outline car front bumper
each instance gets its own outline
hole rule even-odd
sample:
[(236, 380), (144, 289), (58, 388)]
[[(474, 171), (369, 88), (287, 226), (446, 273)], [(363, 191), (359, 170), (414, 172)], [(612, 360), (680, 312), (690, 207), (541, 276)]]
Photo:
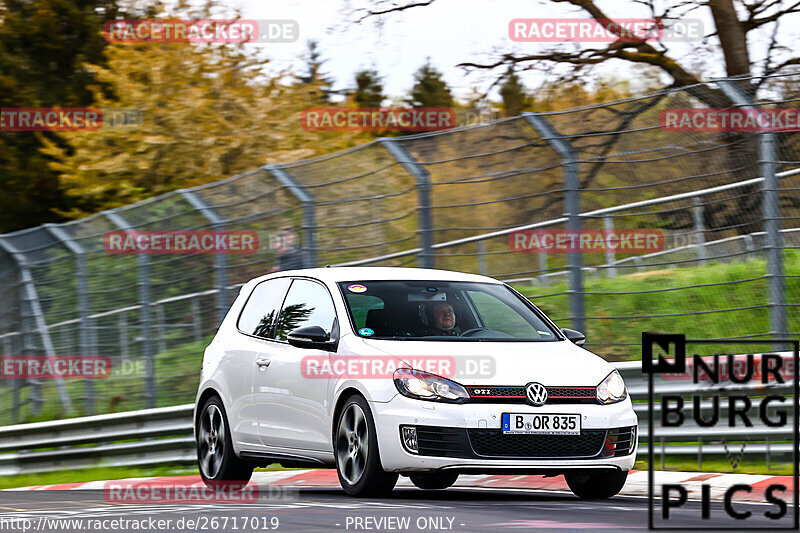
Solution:
[[(597, 430), (637, 427), (638, 421), (630, 400), (608, 405), (574, 404), (555, 404), (538, 407), (522, 404), (451, 404), (415, 400), (398, 394), (388, 402), (372, 402), (371, 406), (376, 426), (382, 466), (386, 471), (405, 472), (446, 469), (455, 469), (463, 472), (508, 473), (562, 473), (568, 471), (606, 469), (629, 471), (634, 464), (638, 445), (638, 431), (635, 431), (633, 451), (625, 455), (608, 457), (544, 457), (534, 458), (511, 456), (488, 455), (476, 453), (468, 435), (470, 430), (482, 430), (481, 435), (491, 434), (495, 442), (505, 436), (497, 435), (501, 427), (502, 413), (580, 414), (582, 435)], [(464, 434), (463, 448), (472, 452), (447, 456), (425, 455), (408, 451), (401, 442), (401, 426), (416, 426), (431, 429), (442, 428), (442, 432), (452, 435)]]

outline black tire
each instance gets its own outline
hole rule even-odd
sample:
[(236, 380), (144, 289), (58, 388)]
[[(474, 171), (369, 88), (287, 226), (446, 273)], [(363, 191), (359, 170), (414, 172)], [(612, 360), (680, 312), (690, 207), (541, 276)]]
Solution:
[(382, 497), (391, 493), (398, 479), (398, 473), (384, 472), (380, 460), (375, 425), (367, 401), (359, 395), (354, 395), (345, 402), (337, 415), (333, 438), (337, 474), (343, 490), (350, 496)]
[[(202, 479), (209, 486), (217, 486), (221, 484), (234, 490), (243, 488), (251, 478), (254, 465), (241, 459), (236, 455), (233, 447), (229, 425), (222, 402), (218, 397), (214, 396), (206, 400), (201, 409), (197, 424), (196, 440), (197, 444), (198, 465)], [(220, 430), (225, 433), (219, 436)]]
[(445, 489), (452, 486), (457, 480), (460, 474), (452, 472), (431, 472), (429, 473), (419, 473), (409, 474), (409, 477), (412, 483), (417, 487), (424, 490), (436, 490)]
[(565, 474), (566, 481), (571, 491), (577, 496), (582, 499), (606, 499), (616, 495), (621, 491), (627, 478), (627, 472), (615, 471), (610, 472), (599, 472), (587, 474)]

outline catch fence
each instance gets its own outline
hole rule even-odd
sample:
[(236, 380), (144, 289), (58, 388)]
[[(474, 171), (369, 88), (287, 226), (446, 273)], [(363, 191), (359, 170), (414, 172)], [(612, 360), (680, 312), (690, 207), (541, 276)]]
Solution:
[[(444, 132), (383, 138), (355, 148), (308, 160), (268, 166), (203, 186), (181, 190), (65, 224), (50, 224), (0, 236), (0, 352), (4, 355), (102, 355), (111, 358), (114, 370), (108, 379), (56, 381), (0, 379), (0, 396), (10, 408), (0, 415), (4, 423), (178, 405), (194, 399), (202, 351), (243, 282), (280, 266), (282, 230), (296, 234), (303, 266), (342, 265), (419, 266), (480, 273), (512, 282), (562, 326), (586, 331), (588, 348), (612, 360), (636, 359), (641, 331), (677, 331), (694, 338), (773, 338), (800, 335), (797, 297), (800, 291), (800, 133), (671, 131), (663, 126), (662, 113), (669, 109), (795, 108), (800, 97), (800, 73), (763, 78), (725, 79), (599, 105), (546, 113), (533, 113)], [(108, 231), (245, 230), (257, 233), (261, 245), (255, 254), (152, 255), (107, 253), (103, 240)], [(610, 250), (599, 253), (534, 253), (515, 250), (512, 235), (524, 229), (605, 230), (661, 230), (664, 250), (644, 254)]]

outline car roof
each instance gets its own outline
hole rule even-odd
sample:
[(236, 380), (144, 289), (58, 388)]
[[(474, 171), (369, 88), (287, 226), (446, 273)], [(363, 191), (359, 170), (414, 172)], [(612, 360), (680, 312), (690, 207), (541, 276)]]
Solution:
[(319, 268), (288, 270), (274, 273), (256, 278), (251, 282), (258, 282), (276, 277), (293, 276), (306, 276), (333, 283), (350, 281), (409, 280), (452, 281), (467, 281), (499, 284), (503, 282), (489, 277), (478, 275), (444, 270), (403, 267), (330, 267), (328, 268)]

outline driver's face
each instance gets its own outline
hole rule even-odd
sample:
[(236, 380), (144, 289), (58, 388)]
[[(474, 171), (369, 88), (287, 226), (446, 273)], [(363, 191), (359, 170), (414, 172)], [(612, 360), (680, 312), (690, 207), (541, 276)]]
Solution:
[(456, 319), (453, 307), (448, 304), (439, 304), (434, 309), (433, 313), (436, 327), (442, 330), (450, 330), (455, 327)]

